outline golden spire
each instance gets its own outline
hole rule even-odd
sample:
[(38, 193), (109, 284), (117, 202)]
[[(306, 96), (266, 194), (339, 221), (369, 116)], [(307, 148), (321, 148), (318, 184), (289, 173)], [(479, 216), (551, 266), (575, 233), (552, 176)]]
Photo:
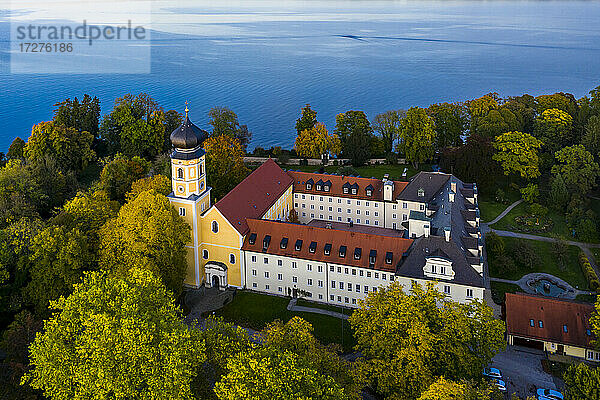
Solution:
[(186, 99), (185, 103), (186, 107), (185, 108), (186, 118), (188, 117), (188, 113), (189, 111), (188, 106), (188, 102)]

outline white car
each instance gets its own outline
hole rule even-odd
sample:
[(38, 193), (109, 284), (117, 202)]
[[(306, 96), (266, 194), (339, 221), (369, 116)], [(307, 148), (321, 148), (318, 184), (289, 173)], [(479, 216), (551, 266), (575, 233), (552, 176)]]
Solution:
[(496, 368), (485, 368), (483, 371), (483, 376), (487, 378), (495, 378), (500, 379), (502, 378), (502, 374), (500, 370)]

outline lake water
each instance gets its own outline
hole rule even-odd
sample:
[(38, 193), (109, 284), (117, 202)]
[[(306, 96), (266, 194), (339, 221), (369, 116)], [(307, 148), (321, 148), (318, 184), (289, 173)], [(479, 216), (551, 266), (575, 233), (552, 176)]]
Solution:
[[(600, 2), (556, 1), (552, 2), (484, 1), (260, 1), (251, 0), (238, 2), (200, 1), (157, 1), (153, 13), (152, 73), (142, 75), (10, 75), (8, 44), (10, 11), (0, 11), (0, 151), (5, 151), (15, 136), (28, 137), (33, 124), (51, 118), (52, 105), (60, 100), (89, 93), (101, 99), (103, 112), (109, 111), (115, 98), (128, 93), (147, 92), (167, 109), (183, 110), (185, 100), (190, 102), (190, 116), (200, 127), (207, 128), (207, 112), (212, 106), (223, 105), (233, 109), (254, 134), (252, 146), (292, 145), (295, 137), (294, 125), (301, 106), (309, 102), (318, 113), (318, 119), (333, 129), (336, 114), (351, 109), (364, 110), (370, 118), (385, 110), (428, 105), (435, 102), (467, 100), (495, 90), (502, 95), (539, 94), (566, 91), (580, 97), (600, 84)], [(23, 13), (37, 10), (34, 1), (28, 7)]]

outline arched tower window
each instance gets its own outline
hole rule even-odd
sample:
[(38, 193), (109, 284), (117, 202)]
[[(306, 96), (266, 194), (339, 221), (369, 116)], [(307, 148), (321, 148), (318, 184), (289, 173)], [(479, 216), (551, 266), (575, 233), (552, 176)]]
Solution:
[(203, 173), (203, 166), (201, 163), (199, 166), (199, 175), (201, 176)]
[(184, 179), (184, 172), (183, 168), (178, 168), (177, 174), (179, 179)]
[(217, 221), (213, 221), (212, 224), (212, 230), (214, 233), (218, 233), (219, 227), (218, 223)]

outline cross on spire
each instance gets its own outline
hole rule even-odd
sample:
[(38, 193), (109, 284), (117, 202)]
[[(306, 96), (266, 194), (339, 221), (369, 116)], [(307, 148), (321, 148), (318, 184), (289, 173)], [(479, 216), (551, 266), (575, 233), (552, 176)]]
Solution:
[(185, 103), (186, 107), (185, 108), (186, 118), (188, 117), (188, 113), (189, 111), (188, 106), (188, 102), (186, 99)]

